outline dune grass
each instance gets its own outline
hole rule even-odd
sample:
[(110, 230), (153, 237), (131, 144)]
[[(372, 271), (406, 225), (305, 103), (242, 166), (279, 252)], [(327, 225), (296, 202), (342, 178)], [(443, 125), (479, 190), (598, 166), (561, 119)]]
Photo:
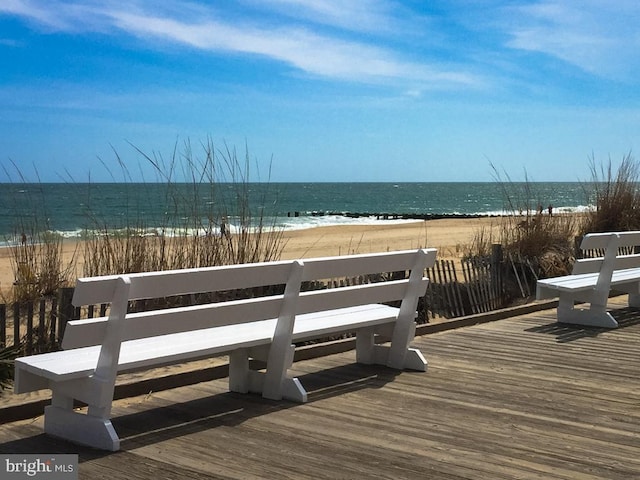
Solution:
[(544, 207), (535, 191), (535, 185), (525, 177), (525, 182), (513, 182), (507, 173), (502, 174), (492, 166), (497, 187), (503, 192), (505, 214), (499, 220), (499, 232), (495, 237), (483, 230), (477, 232), (466, 256), (488, 256), (493, 242), (501, 244), (506, 255), (513, 261), (526, 262), (526, 268), (521, 269), (532, 276), (528, 279), (533, 284), (536, 278), (564, 275), (571, 272), (576, 254), (576, 240), (587, 233), (594, 232), (640, 230), (640, 195), (638, 190), (640, 175), (640, 164), (629, 154), (624, 156), (617, 167), (611, 160), (604, 164), (599, 164), (592, 158), (589, 163), (591, 179), (583, 183), (586, 203), (594, 207), (582, 214), (553, 212)]
[[(163, 185), (165, 214), (160, 224), (151, 225), (141, 212), (139, 206), (149, 199), (135, 197), (130, 199), (132, 215), (128, 215), (123, 226), (109, 225), (89, 211), (88, 218), (92, 218), (84, 244), (84, 276), (100, 275), (266, 261), (278, 259), (284, 246), (282, 231), (273, 224), (266, 224), (265, 205), (250, 205), (250, 162), (248, 152), (241, 162), (234, 148), (216, 149), (211, 141), (201, 144), (196, 154), (189, 141), (184, 144), (182, 151), (175, 150), (168, 162), (157, 154), (148, 154), (136, 148), (142, 159), (153, 167), (157, 182)], [(122, 167), (126, 182), (131, 181), (127, 171)]]
[(593, 194), (592, 202), (595, 207), (585, 215), (580, 233), (616, 231), (640, 230), (640, 194), (638, 189), (640, 177), (640, 165), (630, 153), (625, 155), (616, 170), (610, 158), (606, 164), (597, 164), (593, 158), (590, 160), (591, 182)]
[(20, 351), (20, 346), (0, 347), (0, 396), (3, 391), (11, 386), (11, 382), (13, 378), (14, 366), (14, 360), (18, 355)]
[(528, 270), (532, 272), (535, 278), (562, 275), (570, 272), (574, 254), (575, 236), (580, 233), (580, 221), (577, 215), (558, 212), (554, 213), (551, 207), (545, 208), (539, 196), (535, 191), (535, 185), (525, 176), (525, 182), (513, 182), (508, 174), (501, 175), (497, 169), (492, 166), (497, 187), (501, 190), (504, 200), (504, 214), (499, 220), (498, 238), (493, 238), (484, 232), (479, 232), (476, 236), (474, 249), (479, 252), (490, 252), (490, 243), (500, 243), (503, 247), (505, 254), (511, 258), (526, 259)]
[[(77, 275), (92, 276), (276, 260), (280, 257), (284, 246), (282, 229), (267, 221), (268, 215), (264, 197), (260, 205), (250, 205), (250, 160), (248, 149), (241, 160), (235, 149), (225, 146), (219, 150), (208, 140), (194, 148), (188, 141), (176, 147), (167, 161), (158, 153), (150, 154), (132, 146), (138, 162), (150, 167), (155, 174), (149, 184), (159, 184), (162, 197), (149, 198), (147, 190), (134, 180), (130, 172), (132, 167), (115, 151), (111, 165), (103, 161), (113, 180), (122, 184), (126, 192), (124, 211), (119, 224), (114, 224), (100, 213), (100, 206), (93, 203), (91, 193), (96, 186), (89, 183), (83, 202), (86, 206), (82, 248), (65, 264), (62, 254), (63, 238), (53, 233), (46, 210), (47, 199), (30, 196), (28, 204), (21, 205), (11, 249), (11, 262), (15, 280), (9, 300), (24, 302), (55, 293), (61, 286), (72, 286)], [(162, 202), (165, 213), (162, 219), (150, 219), (145, 216), (145, 206), (150, 202)], [(27, 184), (16, 166), (21, 181)]]
[[(42, 188), (24, 188), (13, 200), (13, 204), (4, 206), (12, 211), (16, 220), (13, 231), (13, 237), (10, 242), (10, 259), (14, 277), (9, 300), (20, 302), (28, 301), (41, 296), (48, 296), (56, 294), (59, 288), (68, 284), (75, 273), (75, 254), (71, 262), (64, 264), (62, 255), (63, 239), (52, 231), (49, 221), (50, 216), (47, 208), (48, 202)], [(25, 178), (16, 164), (11, 163), (20, 183), (27, 184)], [(5, 169), (8, 178), (12, 178), (9, 172)], [(3, 295), (7, 287), (3, 286)]]

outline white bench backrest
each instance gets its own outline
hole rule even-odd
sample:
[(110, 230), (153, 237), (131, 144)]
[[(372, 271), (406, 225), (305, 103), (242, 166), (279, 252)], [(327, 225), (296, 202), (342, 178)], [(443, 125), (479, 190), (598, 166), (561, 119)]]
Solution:
[[(130, 282), (128, 298), (134, 300), (161, 298), (194, 293), (205, 293), (286, 284), (295, 262), (287, 261), (178, 270), (161, 272), (148, 272), (124, 275)], [(283, 294), (266, 297), (189, 306), (127, 314), (121, 334), (122, 341), (240, 323), (279, 317), (283, 302)], [(101, 344), (107, 328), (108, 318), (102, 317), (85, 320), (75, 320), (67, 323), (62, 344), (63, 349), (76, 348)], [(111, 302), (120, 276), (79, 278), (72, 301), (75, 306)]]
[[(424, 275), (424, 269), (430, 267), (435, 263), (436, 249), (417, 250), (383, 253), (320, 258), (304, 260), (302, 280), (307, 281), (346, 277), (353, 277), (370, 274), (415, 271), (420, 271), (419, 276), (414, 277), (413, 282), (418, 283), (417, 288), (422, 289), (421, 297), (426, 290), (429, 281)], [(300, 294), (297, 310), (299, 314), (365, 304), (388, 302), (405, 298), (410, 279), (404, 278), (400, 280), (388, 280), (383, 282), (329, 289), (304, 292)]]
[[(640, 254), (636, 253), (624, 254), (619, 254), (619, 248), (640, 247), (640, 232), (636, 231), (629, 232), (595, 233), (585, 235), (580, 246), (581, 250), (599, 250), (605, 252), (603, 256), (591, 258), (578, 259), (574, 264), (572, 274), (595, 273), (600, 272), (604, 263), (607, 249), (609, 246), (613, 249), (610, 253), (612, 260), (612, 270), (619, 270), (640, 267)], [(613, 236), (617, 236), (617, 241), (610, 244)]]
[[(135, 273), (126, 275), (131, 281), (129, 299), (134, 300), (166, 297), (198, 293), (249, 288), (266, 285), (286, 284), (291, 267), (291, 261), (281, 261), (236, 265), (152, 272)], [(113, 275), (78, 279), (73, 298), (73, 305), (78, 306), (112, 302), (118, 278), (122, 275)]]
[[(302, 264), (302, 281), (352, 277), (369, 274), (412, 270), (412, 275), (406, 279), (304, 292), (297, 298), (294, 314), (306, 313), (372, 303), (379, 303), (410, 298), (404, 309), (415, 311), (415, 301), (425, 293), (428, 281), (424, 276), (424, 269), (434, 265), (436, 249), (406, 251), (309, 259), (295, 262), (285, 261), (160, 272), (151, 272), (127, 275), (130, 281), (129, 299), (133, 300), (285, 284), (292, 278), (293, 266)], [(282, 315), (285, 294), (278, 294), (265, 297), (253, 298), (127, 314), (121, 333), (121, 341), (276, 318)], [(102, 344), (107, 328), (108, 318), (69, 321), (66, 327), (62, 346), (66, 349)], [(79, 279), (73, 301), (75, 306), (111, 302), (119, 276)], [(300, 283), (288, 286), (296, 295)]]

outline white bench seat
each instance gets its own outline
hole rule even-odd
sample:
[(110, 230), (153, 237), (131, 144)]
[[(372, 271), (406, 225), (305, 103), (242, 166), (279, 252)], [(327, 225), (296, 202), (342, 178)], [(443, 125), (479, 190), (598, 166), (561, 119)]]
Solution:
[[(235, 349), (251, 348), (271, 344), (277, 318), (249, 323), (223, 326), (126, 341), (122, 342), (118, 363), (118, 373), (123, 373), (220, 355)], [(372, 304), (327, 311), (304, 314), (297, 317), (291, 339), (296, 342), (355, 331), (364, 328), (388, 323), (396, 319), (399, 312), (398, 308), (377, 304)], [(27, 373), (56, 382), (86, 377), (92, 374), (97, 363), (101, 347), (97, 345), (19, 358), (19, 373), (14, 389), (18, 394), (28, 390), (21, 385)], [(97, 322), (106, 322), (106, 318), (99, 318)]]
[[(348, 333), (356, 333), (356, 362), (370, 364), (381, 364), (398, 369), (426, 370), (427, 363), (420, 351), (409, 347), (415, 333), (416, 305), (429, 284), (424, 271), (435, 263), (436, 249), (420, 250), (238, 265), (78, 279), (73, 301), (76, 306), (110, 303), (109, 317), (69, 321), (65, 327), (61, 351), (19, 358), (15, 362), (15, 393), (22, 393), (44, 389), (52, 389), (52, 405), (45, 408), (45, 433), (105, 450), (119, 450), (120, 441), (110, 420), (116, 376), (121, 373), (229, 354), (229, 389), (241, 393), (256, 392), (271, 400), (288, 399), (300, 402), (307, 401), (307, 393), (298, 379), (287, 374), (293, 361), (294, 343)], [(204, 304), (128, 312), (132, 301), (173, 297), (203, 293), (208, 299)], [(371, 274), (383, 280), (374, 283), (300, 292), (305, 282)], [(210, 292), (222, 292), (221, 299), (235, 289), (245, 290), (260, 286), (256, 297), (228, 300), (217, 299)], [(257, 371), (250, 369), (250, 359), (265, 361), (266, 369)], [(88, 404), (87, 414), (73, 411), (75, 399)], [(411, 272), (401, 280), (387, 280), (389, 272)], [(381, 335), (392, 339), (390, 344), (381, 346), (375, 337)], [(284, 284), (284, 293), (260, 293), (271, 289)], [(400, 300), (399, 308), (382, 304)]]
[[(230, 347), (245, 348), (269, 344), (276, 320), (266, 320), (259, 324), (217, 327), (203, 330), (193, 331), (126, 341), (122, 343), (118, 363), (118, 374), (146, 368), (178, 363), (196, 359), (214, 356), (228, 352)], [(53, 381), (60, 381), (86, 377), (94, 372), (100, 353), (101, 346), (93, 346), (21, 358), (19, 367), (22, 376), (24, 372), (29, 372)], [(15, 392), (22, 393), (20, 376), (16, 381)]]
[[(616, 290), (629, 294), (629, 306), (640, 307), (640, 254), (619, 253), (629, 251), (630, 247), (640, 246), (640, 232), (613, 232), (607, 233), (588, 234), (583, 239), (580, 246), (582, 250), (594, 250), (605, 251), (603, 256), (579, 259), (575, 262), (572, 274), (559, 277), (538, 280), (536, 298), (541, 299), (559, 297), (557, 316), (559, 322), (611, 328), (617, 327), (618, 323), (607, 310), (607, 301), (611, 291)], [(575, 302), (586, 302), (590, 304), (588, 308), (575, 307)]]
[[(560, 277), (538, 280), (538, 287), (552, 290), (572, 292), (579, 290), (594, 290), (597, 283), (599, 273), (590, 273), (586, 274), (569, 275)], [(633, 286), (637, 285), (640, 274), (640, 268), (629, 269), (614, 271), (612, 275), (610, 284), (611, 290), (617, 287), (621, 288), (628, 285)]]

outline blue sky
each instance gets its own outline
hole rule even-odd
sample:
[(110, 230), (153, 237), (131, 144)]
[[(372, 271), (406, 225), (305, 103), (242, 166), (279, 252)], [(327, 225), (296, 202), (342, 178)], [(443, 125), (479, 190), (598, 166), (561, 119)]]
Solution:
[(0, 5), (0, 132), (0, 181), (16, 177), (14, 165), (28, 178), (54, 182), (71, 176), (77, 181), (111, 180), (103, 164), (117, 165), (115, 151), (135, 176), (148, 178), (148, 166), (130, 145), (168, 157), (187, 140), (195, 146), (209, 138), (218, 146), (230, 145), (244, 157), (245, 145), (263, 180), (271, 162), (271, 181), (492, 181), (492, 164), (514, 179), (578, 181), (590, 179), (589, 160), (618, 162), (624, 155), (640, 148), (640, 3), (635, 0), (534, 1), (300, 0), (222, 0), (218, 1), (140, 0), (1, 0)]

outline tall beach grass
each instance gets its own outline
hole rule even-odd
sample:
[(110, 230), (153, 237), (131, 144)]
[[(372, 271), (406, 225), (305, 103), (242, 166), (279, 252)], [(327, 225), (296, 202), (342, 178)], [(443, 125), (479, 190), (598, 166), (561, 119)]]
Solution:
[(585, 234), (594, 232), (640, 230), (640, 194), (638, 189), (640, 177), (640, 166), (631, 154), (626, 154), (617, 166), (610, 160), (606, 163), (597, 163), (593, 157), (589, 162), (590, 179), (583, 183), (586, 204), (593, 206), (584, 213), (572, 213), (554, 212), (551, 206), (545, 207), (545, 203), (535, 191), (535, 183), (530, 182), (525, 175), (525, 182), (513, 182), (507, 173), (502, 174), (492, 165), (497, 188), (503, 192), (506, 214), (499, 219), (498, 233), (493, 235), (485, 230), (478, 231), (467, 252), (467, 256), (487, 256), (493, 243), (500, 243), (511, 262), (517, 261), (526, 265), (512, 266), (514, 271), (518, 270), (525, 273), (530, 283), (534, 284), (537, 278), (565, 275), (571, 272), (576, 255), (576, 241)]
[(471, 254), (485, 254), (490, 251), (490, 243), (500, 243), (509, 258), (525, 259), (527, 270), (532, 271), (534, 277), (563, 275), (569, 272), (573, 261), (575, 237), (580, 231), (580, 217), (572, 213), (554, 212), (553, 206), (547, 204), (535, 190), (535, 183), (530, 182), (525, 173), (525, 182), (514, 182), (506, 172), (502, 173), (492, 166), (494, 179), (503, 196), (505, 215), (499, 218), (498, 239), (484, 231), (477, 232), (473, 242)]
[[(50, 215), (47, 209), (48, 201), (42, 189), (28, 189), (24, 188), (13, 200), (12, 204), (3, 207), (12, 212), (15, 220), (13, 228), (13, 237), (10, 242), (10, 258), (14, 279), (13, 286), (1, 286), (4, 297), (9, 290), (9, 300), (20, 302), (29, 301), (40, 296), (54, 295), (60, 287), (67, 285), (75, 274), (75, 266), (76, 256), (75, 251), (70, 261), (65, 262), (63, 258), (63, 238), (53, 232), (49, 222)], [(13, 178), (12, 173), (17, 176), (17, 181), (26, 184), (25, 176), (14, 162), (10, 173), (5, 167), (5, 173), (9, 179)]]
[[(15, 281), (8, 300), (27, 301), (58, 291), (58, 287), (72, 285), (78, 275), (91, 276), (277, 260), (284, 249), (283, 230), (265, 219), (269, 217), (264, 197), (261, 205), (250, 204), (249, 194), (252, 163), (247, 148), (243, 157), (239, 157), (236, 150), (226, 145), (219, 149), (208, 139), (195, 147), (188, 141), (176, 146), (168, 159), (156, 152), (148, 153), (132, 145), (134, 161), (127, 161), (116, 151), (112, 162), (102, 161), (113, 181), (121, 183), (126, 192), (123, 199), (121, 220), (116, 224), (101, 213), (100, 205), (92, 203), (92, 190), (100, 186), (89, 182), (82, 202), (85, 206), (85, 225), (80, 250), (66, 263), (62, 255), (63, 238), (54, 234), (47, 220), (46, 199), (31, 197), (16, 216), (15, 232), (11, 248), (11, 262)], [(150, 198), (147, 189), (132, 177), (132, 168), (151, 167), (152, 177), (142, 183), (160, 184), (163, 197)], [(161, 202), (164, 206), (164, 216), (160, 219), (150, 219), (145, 216), (145, 206), (150, 202)], [(27, 183), (22, 175), (16, 167), (20, 181)]]
[(630, 153), (623, 157), (617, 169), (610, 158), (607, 163), (597, 163), (593, 157), (589, 163), (593, 196), (592, 201), (594, 208), (585, 215), (581, 229), (581, 233), (614, 231), (640, 230), (640, 193), (638, 188), (640, 184), (640, 165)]

